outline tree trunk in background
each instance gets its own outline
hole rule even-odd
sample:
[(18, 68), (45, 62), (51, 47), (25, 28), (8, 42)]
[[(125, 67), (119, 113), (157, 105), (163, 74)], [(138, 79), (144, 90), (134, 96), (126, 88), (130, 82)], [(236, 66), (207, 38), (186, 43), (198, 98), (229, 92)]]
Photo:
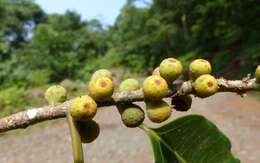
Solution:
[(183, 28), (184, 39), (187, 40), (189, 39), (189, 37), (187, 25), (187, 19), (186, 14), (184, 14), (181, 16), (181, 20)]

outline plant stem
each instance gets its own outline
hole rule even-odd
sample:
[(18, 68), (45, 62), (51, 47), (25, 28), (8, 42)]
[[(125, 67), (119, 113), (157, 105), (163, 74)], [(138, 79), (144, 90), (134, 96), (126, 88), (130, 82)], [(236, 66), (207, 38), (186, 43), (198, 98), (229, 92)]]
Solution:
[(84, 158), (82, 146), (81, 141), (80, 135), (76, 127), (75, 122), (69, 113), (65, 114), (67, 115), (67, 121), (69, 126), (71, 137), (72, 147), (74, 163), (84, 163)]

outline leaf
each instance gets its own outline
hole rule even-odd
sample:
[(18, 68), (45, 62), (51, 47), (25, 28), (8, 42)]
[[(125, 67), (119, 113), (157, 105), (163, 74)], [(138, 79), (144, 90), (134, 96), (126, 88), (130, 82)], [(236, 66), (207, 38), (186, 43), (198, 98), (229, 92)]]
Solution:
[(198, 115), (189, 115), (177, 119), (170, 122), (158, 128), (150, 128), (144, 125), (140, 126), (146, 132), (150, 139), (153, 148), (154, 158), (156, 163), (240, 163), (240, 161), (233, 156), (230, 150), (231, 148), (231, 144), (228, 138), (211, 122), (202, 116)]

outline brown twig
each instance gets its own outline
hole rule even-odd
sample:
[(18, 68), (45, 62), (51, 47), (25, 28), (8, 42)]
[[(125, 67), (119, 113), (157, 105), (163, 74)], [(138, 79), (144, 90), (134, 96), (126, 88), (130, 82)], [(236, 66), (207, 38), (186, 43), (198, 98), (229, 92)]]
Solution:
[[(61, 104), (46, 106), (38, 108), (34, 108), (11, 115), (0, 119), (0, 132), (4, 132), (10, 130), (21, 128), (25, 128), (29, 126), (46, 120), (50, 120), (65, 117), (70, 103), (70, 101), (67, 101)], [(227, 80), (221, 77), (218, 81), (219, 88), (218, 92), (234, 92), (240, 94), (244, 93), (248, 91), (260, 91), (260, 85), (255, 83), (255, 79), (246, 78), (242, 80)], [(141, 89), (140, 90), (127, 93), (115, 93), (112, 98), (108, 100), (98, 104), (98, 106), (108, 106), (115, 105), (122, 102), (128, 102), (143, 101), (144, 97)], [(168, 93), (167, 97), (178, 96), (189, 94), (195, 94), (192, 88), (191, 81), (187, 81), (185, 82), (173, 83), (172, 88)]]

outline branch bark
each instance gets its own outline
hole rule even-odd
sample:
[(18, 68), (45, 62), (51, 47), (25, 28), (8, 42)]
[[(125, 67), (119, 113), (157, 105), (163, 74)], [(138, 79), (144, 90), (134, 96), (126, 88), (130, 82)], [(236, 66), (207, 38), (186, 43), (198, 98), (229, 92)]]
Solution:
[[(61, 104), (46, 106), (38, 108), (32, 108), (28, 110), (16, 113), (6, 117), (0, 119), (0, 133), (10, 130), (21, 128), (25, 128), (29, 126), (46, 120), (50, 120), (65, 117), (70, 104), (70, 100)], [(241, 80), (227, 80), (223, 78), (217, 79), (219, 88), (218, 92), (234, 92), (240, 94), (250, 91), (260, 91), (260, 84), (256, 84), (255, 79), (246, 78)], [(134, 91), (127, 93), (115, 93), (112, 98), (106, 101), (97, 104), (99, 107), (104, 106), (109, 106), (124, 102), (131, 102), (142, 101), (144, 100), (144, 96), (141, 89), (140, 90)], [(189, 94), (195, 94), (192, 88), (191, 81), (186, 81), (184, 82), (177, 82), (173, 83), (171, 90), (169, 90), (167, 97), (179, 96)]]

